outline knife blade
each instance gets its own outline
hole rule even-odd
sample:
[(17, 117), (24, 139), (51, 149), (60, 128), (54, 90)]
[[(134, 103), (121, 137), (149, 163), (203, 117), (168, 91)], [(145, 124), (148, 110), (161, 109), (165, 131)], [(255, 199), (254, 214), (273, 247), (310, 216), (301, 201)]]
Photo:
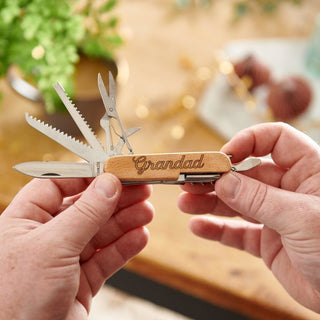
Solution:
[(18, 164), (13, 167), (16, 170), (26, 175), (38, 178), (73, 178), (90, 177), (94, 177), (97, 175), (94, 170), (93, 166), (88, 163), (84, 162), (75, 163), (71, 162), (49, 161), (32, 161)]

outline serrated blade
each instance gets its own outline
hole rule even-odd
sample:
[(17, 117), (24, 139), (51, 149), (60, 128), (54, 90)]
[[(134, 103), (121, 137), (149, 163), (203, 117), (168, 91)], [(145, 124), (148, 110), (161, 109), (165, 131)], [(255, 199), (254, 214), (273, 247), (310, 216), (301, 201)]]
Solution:
[(35, 118), (26, 113), (26, 120), (28, 124), (37, 130), (63, 146), (69, 150), (76, 154), (83, 159), (89, 162), (96, 162), (97, 155), (95, 150), (81, 142), (70, 136)]
[(94, 160), (96, 161), (103, 161), (107, 159), (105, 152), (102, 146), (96, 137), (94, 133), (84, 118), (74, 104), (67, 95), (64, 90), (64, 89), (59, 82), (53, 86), (62, 101), (78, 127), (81, 132), (87, 141), (90, 145), (96, 152), (96, 156), (98, 155), (100, 156)]
[(59, 161), (32, 161), (18, 164), (13, 167), (16, 170), (22, 173), (33, 177), (40, 178), (76, 178), (95, 177), (96, 175), (94, 171), (93, 166), (88, 163), (59, 162)]

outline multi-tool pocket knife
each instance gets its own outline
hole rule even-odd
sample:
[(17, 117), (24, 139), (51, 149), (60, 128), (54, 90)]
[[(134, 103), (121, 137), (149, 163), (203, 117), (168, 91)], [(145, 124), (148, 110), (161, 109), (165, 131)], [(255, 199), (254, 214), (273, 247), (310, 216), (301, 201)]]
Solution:
[[(26, 113), (26, 121), (36, 129), (82, 158), (85, 162), (36, 161), (21, 163), (14, 166), (16, 170), (30, 176), (41, 178), (69, 178), (94, 177), (104, 172), (108, 172), (117, 176), (124, 185), (143, 184), (154, 184), (158, 183), (167, 184), (202, 183), (213, 183), (225, 173), (231, 171), (243, 171), (251, 169), (260, 163), (260, 159), (254, 158), (249, 158), (236, 165), (232, 164), (229, 156), (221, 152), (200, 152), (140, 154), (134, 155), (128, 137), (136, 132), (141, 128), (124, 129), (119, 117), (116, 107), (116, 98), (115, 81), (110, 71), (109, 76), (109, 93), (107, 92), (100, 74), (98, 74), (98, 86), (106, 112), (99, 122), (106, 135), (106, 146), (103, 147), (90, 127), (66, 93), (61, 85), (57, 83), (54, 88), (86, 140), (88, 144), (82, 142), (50, 126)], [(118, 139), (116, 145), (112, 142), (115, 135)], [(121, 152), (125, 145), (128, 153)]]

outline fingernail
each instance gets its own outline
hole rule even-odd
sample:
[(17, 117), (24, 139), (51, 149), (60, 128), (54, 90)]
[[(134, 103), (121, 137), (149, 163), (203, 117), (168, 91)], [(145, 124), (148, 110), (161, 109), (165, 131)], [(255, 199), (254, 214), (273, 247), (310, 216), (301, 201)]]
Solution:
[(108, 174), (104, 174), (99, 177), (98, 178), (95, 185), (95, 189), (100, 193), (108, 198), (112, 198), (116, 193), (118, 189), (118, 186), (116, 181), (114, 177)]
[(221, 178), (222, 187), (222, 191), (225, 197), (232, 199), (234, 199), (236, 196), (240, 188), (241, 182), (239, 178), (235, 175), (232, 173), (228, 173)]

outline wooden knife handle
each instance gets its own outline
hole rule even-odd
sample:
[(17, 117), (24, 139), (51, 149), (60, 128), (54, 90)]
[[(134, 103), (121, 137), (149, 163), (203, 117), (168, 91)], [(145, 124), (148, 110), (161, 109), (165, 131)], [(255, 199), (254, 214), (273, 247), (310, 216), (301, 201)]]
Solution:
[(104, 171), (107, 172), (112, 173), (118, 177), (122, 182), (157, 181), (176, 181), (181, 173), (192, 174), (198, 174), (221, 173), (230, 171), (232, 166), (229, 157), (225, 154), (221, 152), (188, 152), (186, 153), (170, 153), (148, 154), (124, 155), (111, 157), (105, 162)]

